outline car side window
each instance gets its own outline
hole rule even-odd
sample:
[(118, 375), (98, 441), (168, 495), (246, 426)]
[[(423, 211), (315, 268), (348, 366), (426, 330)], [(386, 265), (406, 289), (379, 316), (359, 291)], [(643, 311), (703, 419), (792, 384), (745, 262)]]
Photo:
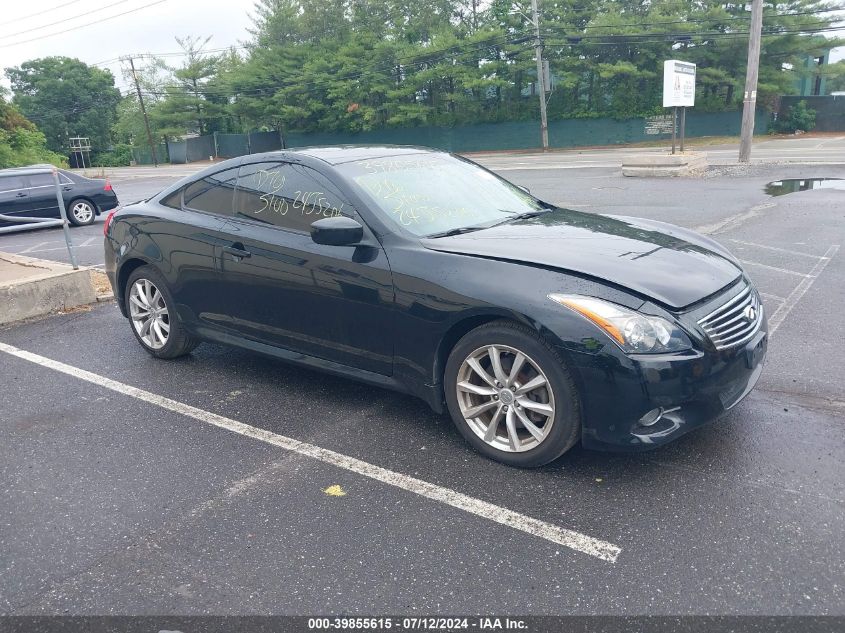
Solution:
[(16, 176), (0, 176), (0, 192), (6, 192), (26, 189), (27, 186), (22, 177)]
[(52, 175), (50, 174), (35, 174), (29, 176), (29, 183), (31, 188), (37, 188), (42, 187), (55, 186)]
[(209, 175), (186, 186), (182, 191), (182, 206), (186, 209), (201, 211), (227, 217), (232, 215), (234, 192), (237, 180), (238, 168), (233, 168)]
[(159, 204), (171, 208), (181, 210), (182, 206), (181, 205), (182, 195), (184, 188), (184, 186), (171, 193), (166, 196), (159, 201)]
[(267, 162), (243, 165), (240, 169), (235, 200), (235, 217), (264, 223), (290, 230), (309, 232), (311, 224), (318, 219), (343, 215), (353, 217), (354, 211), (341, 195), (336, 186), (316, 170), (294, 163)]

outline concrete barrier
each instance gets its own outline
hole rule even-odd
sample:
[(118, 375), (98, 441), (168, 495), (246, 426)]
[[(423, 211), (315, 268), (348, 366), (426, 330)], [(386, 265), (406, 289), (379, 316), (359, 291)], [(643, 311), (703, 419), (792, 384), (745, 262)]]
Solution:
[(65, 310), (96, 302), (96, 292), (91, 279), (91, 272), (88, 268), (73, 269), (70, 265), (4, 253), (0, 253), (0, 325)]
[(688, 175), (703, 171), (707, 168), (707, 153), (695, 152), (683, 152), (685, 153), (671, 154), (653, 153), (627, 156), (623, 159), (622, 168), (623, 176), (640, 177), (663, 177)]

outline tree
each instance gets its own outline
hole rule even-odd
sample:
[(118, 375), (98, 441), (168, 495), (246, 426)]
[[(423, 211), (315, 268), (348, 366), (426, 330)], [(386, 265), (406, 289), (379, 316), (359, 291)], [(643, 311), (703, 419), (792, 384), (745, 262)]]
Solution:
[[(154, 131), (173, 137), (224, 131), (246, 132), (258, 128), (285, 131), (356, 132), (391, 127), (461, 125), (471, 123), (537, 119), (536, 74), (529, 0), (257, 0), (253, 28), (244, 53), (207, 54), (207, 37), (181, 40), (185, 62), (174, 68), (156, 59), (142, 72), (141, 83)], [(668, 59), (683, 59), (698, 64), (696, 111), (736, 110), (741, 104), (750, 18), (749, 4), (709, 0), (542, 0), (541, 33), (552, 73), (552, 91), (547, 97), (550, 120), (580, 117), (636, 117), (662, 113), (662, 63)], [(844, 41), (822, 35), (837, 19), (828, 12), (838, 6), (827, 0), (766, 0), (758, 102), (771, 108), (778, 96), (792, 93), (802, 60)], [(137, 139), (140, 121), (134, 96), (122, 108), (116, 134)], [(830, 87), (840, 85), (842, 73), (830, 67)]]
[(47, 149), (45, 136), (12, 105), (6, 102), (2, 89), (0, 89), (0, 168), (23, 166), (40, 163), (50, 163), (61, 167), (67, 163), (63, 157)]
[(828, 93), (845, 91), (845, 60), (841, 60), (833, 64), (828, 65), (825, 70), (827, 77), (827, 89)]
[(150, 114), (162, 134), (176, 138), (190, 132), (202, 135), (216, 131), (225, 112), (226, 101), (223, 95), (216, 95), (213, 90), (213, 80), (217, 76), (221, 56), (205, 54), (204, 49), (211, 38), (186, 37), (175, 39), (185, 53), (185, 59), (181, 66), (170, 68), (171, 76), (171, 83), (165, 87), (160, 101)]
[(89, 137), (95, 152), (107, 150), (111, 143), (111, 128), (116, 118), (116, 107), (122, 97), (114, 84), (114, 78), (110, 71), (89, 66), (76, 59), (64, 57), (48, 57), (25, 62), (19, 67), (5, 69), (14, 93), (13, 102), (27, 118), (36, 123), (43, 132), (50, 150), (64, 154), (68, 152), (68, 138), (74, 136)]

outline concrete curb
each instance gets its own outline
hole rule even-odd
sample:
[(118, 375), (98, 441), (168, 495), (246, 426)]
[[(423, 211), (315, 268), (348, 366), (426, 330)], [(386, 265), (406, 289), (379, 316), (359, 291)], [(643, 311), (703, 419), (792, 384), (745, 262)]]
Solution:
[(0, 325), (70, 309), (93, 303), (97, 300), (94, 286), (92, 282), (90, 269), (84, 268), (74, 270), (70, 265), (0, 252)]
[(698, 152), (685, 152), (681, 154), (670, 154), (658, 153), (634, 155), (623, 158), (622, 167), (623, 176), (638, 177), (667, 177), (685, 175), (704, 171), (708, 165), (706, 153)]

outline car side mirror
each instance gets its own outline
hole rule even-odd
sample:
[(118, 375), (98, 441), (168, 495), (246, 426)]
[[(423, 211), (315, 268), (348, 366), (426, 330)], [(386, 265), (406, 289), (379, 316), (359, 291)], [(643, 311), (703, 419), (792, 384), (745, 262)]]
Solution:
[(311, 224), (311, 236), (314, 243), (319, 244), (337, 246), (344, 246), (355, 245), (361, 242), (363, 238), (363, 227), (355, 220), (351, 218), (343, 216), (335, 216), (337, 217), (325, 218), (316, 221)]

